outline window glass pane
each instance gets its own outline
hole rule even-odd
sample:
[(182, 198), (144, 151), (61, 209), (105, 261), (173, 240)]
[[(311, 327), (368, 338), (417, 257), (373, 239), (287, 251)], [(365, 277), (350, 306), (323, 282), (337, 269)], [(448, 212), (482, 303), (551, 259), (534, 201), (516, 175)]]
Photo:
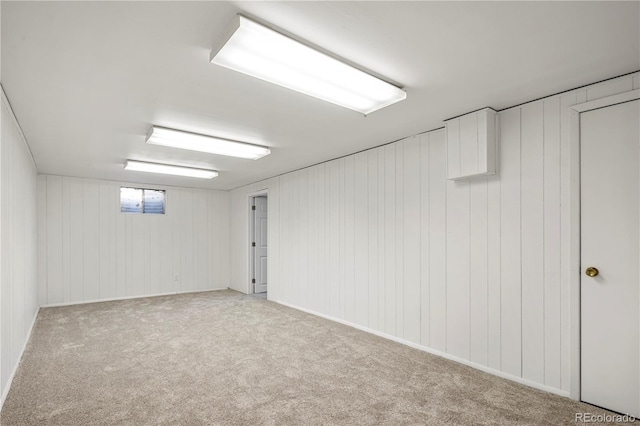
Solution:
[(143, 213), (143, 205), (142, 201), (143, 189), (129, 188), (122, 187), (120, 196), (121, 204), (121, 212), (130, 213)]
[(164, 191), (156, 190), (144, 189), (144, 213), (149, 214), (164, 214)]

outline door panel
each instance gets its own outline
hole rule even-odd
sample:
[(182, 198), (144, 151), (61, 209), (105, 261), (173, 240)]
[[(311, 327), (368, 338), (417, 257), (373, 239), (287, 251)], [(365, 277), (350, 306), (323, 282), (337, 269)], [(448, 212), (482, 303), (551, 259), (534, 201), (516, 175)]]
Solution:
[(267, 273), (267, 257), (264, 257), (260, 258), (260, 281), (256, 281), (259, 285), (266, 286), (267, 282), (266, 283)]
[[(640, 418), (640, 372), (639, 339), (640, 307), (639, 296), (640, 270), (640, 215), (639, 211), (640, 191), (640, 101), (634, 101), (582, 113), (580, 117), (581, 155), (581, 394), (583, 401)], [(591, 277), (584, 272), (589, 267), (597, 267), (598, 275)]]
[(261, 243), (264, 248), (268, 245), (267, 240), (267, 219), (265, 218), (261, 219), (260, 228), (260, 243)]

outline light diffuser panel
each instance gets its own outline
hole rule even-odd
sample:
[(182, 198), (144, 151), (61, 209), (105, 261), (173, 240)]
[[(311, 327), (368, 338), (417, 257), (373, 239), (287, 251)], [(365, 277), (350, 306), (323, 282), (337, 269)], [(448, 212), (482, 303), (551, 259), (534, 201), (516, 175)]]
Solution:
[(217, 177), (219, 172), (213, 170), (185, 167), (166, 164), (143, 162), (132, 160), (127, 160), (123, 169), (130, 171), (137, 171), (181, 176), (197, 178), (211, 179)]
[(153, 126), (147, 136), (146, 142), (150, 144), (166, 146), (176, 148), (215, 154), (250, 159), (258, 159), (269, 154), (270, 150), (266, 147), (223, 139), (210, 136), (203, 135), (172, 129), (157, 126)]
[(405, 91), (328, 55), (240, 15), (237, 15), (220, 42), (212, 51), (210, 56), (211, 62), (248, 75), (366, 114), (405, 99), (407, 95)]

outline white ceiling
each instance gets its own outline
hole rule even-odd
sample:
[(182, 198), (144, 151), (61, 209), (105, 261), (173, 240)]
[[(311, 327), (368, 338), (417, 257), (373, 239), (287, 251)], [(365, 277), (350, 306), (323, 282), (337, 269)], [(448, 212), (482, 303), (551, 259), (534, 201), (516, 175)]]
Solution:
[[(640, 2), (137, 2), (1, 2), (1, 81), (42, 173), (171, 185), (229, 189), (442, 126), (442, 120), (486, 106), (500, 109), (558, 92), (640, 69)], [(367, 116), (208, 63), (210, 47), (234, 15), (239, 12), (256, 17), (404, 86), (408, 99)], [(144, 136), (152, 124), (230, 138), (270, 146), (272, 154), (255, 162), (144, 144)], [(218, 169), (221, 176), (209, 181), (123, 171), (125, 159), (165, 162)]]

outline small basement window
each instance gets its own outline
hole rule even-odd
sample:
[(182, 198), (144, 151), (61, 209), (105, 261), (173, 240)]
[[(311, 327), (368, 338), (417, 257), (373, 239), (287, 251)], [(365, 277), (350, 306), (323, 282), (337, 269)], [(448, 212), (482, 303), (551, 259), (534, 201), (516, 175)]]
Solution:
[(127, 213), (154, 214), (165, 214), (165, 191), (161, 190), (121, 187), (120, 194), (121, 213)]

